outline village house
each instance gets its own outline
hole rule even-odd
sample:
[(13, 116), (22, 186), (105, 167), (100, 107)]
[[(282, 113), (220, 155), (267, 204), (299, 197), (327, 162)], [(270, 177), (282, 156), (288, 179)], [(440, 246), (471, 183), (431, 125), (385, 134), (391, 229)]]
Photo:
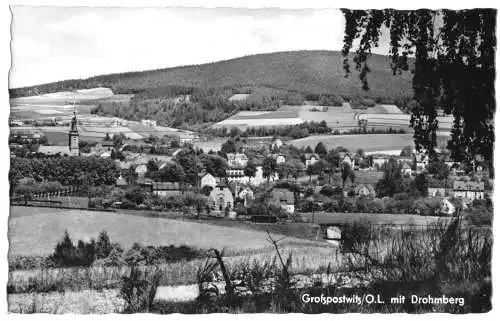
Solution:
[(429, 163), (429, 157), (426, 153), (422, 152), (415, 154), (416, 167), (416, 171), (417, 173), (421, 173), (426, 170)]
[(238, 194), (238, 198), (243, 204), (246, 208), (250, 207), (252, 202), (254, 199), (254, 193), (252, 189), (248, 187), (243, 187)]
[(286, 159), (284, 155), (282, 154), (273, 154), (272, 156), (274, 160), (275, 158), (276, 164), (282, 164), (286, 162)]
[(295, 210), (295, 200), (293, 192), (289, 191), (290, 190), (277, 188), (272, 190), (272, 204), (279, 206), (285, 211), (289, 214), (293, 214)]
[(157, 126), (157, 121), (155, 120), (151, 120), (143, 119), (142, 121), (141, 119), (141, 124), (147, 126), (153, 127)]
[(359, 184), (361, 185), (357, 185), (354, 190), (355, 194), (359, 197), (375, 197), (376, 195), (376, 193), (374, 187), (370, 184)]
[(381, 168), (384, 164), (388, 162), (389, 158), (390, 157), (384, 156), (372, 156), (372, 167), (373, 167), (378, 170), (381, 169)]
[(244, 184), (248, 183), (250, 177), (246, 177), (244, 173), (244, 169), (247, 165), (248, 161), (248, 157), (242, 153), (228, 153), (227, 155), (228, 165), (228, 169), (226, 169), (226, 174), (228, 181), (233, 182)]
[(115, 184), (117, 187), (121, 187), (123, 188), (128, 186), (129, 185), (127, 181), (120, 175), (116, 180)]
[(305, 153), (304, 156), (304, 163), (306, 167), (310, 166), (316, 163), (320, 159), (318, 155), (314, 153)]
[(206, 173), (201, 179), (200, 183), (200, 187), (202, 188), (205, 186), (209, 186), (213, 188), (215, 188), (217, 184), (217, 180), (214, 176), (209, 173)]
[(135, 169), (135, 172), (139, 178), (143, 178), (147, 172), (148, 170), (146, 165), (144, 164), (140, 164), (142, 165), (138, 165)]
[(464, 181), (459, 181), (457, 180), (453, 182), (453, 193), (454, 197), (461, 197), (468, 202), (472, 202), (474, 200), (484, 199), (484, 182)]
[(232, 194), (228, 187), (222, 185), (218, 185), (210, 192), (209, 199), (209, 203), (212, 210), (218, 212), (222, 212), (231, 211), (234, 207), (234, 199)]
[[(257, 186), (267, 182), (268, 180), (263, 174), (263, 170), (262, 166), (258, 166), (257, 165), (256, 170), (254, 177), (250, 177), (247, 183), (248, 183), (254, 186)], [(277, 172), (273, 173), (275, 174), (269, 177), (269, 182), (273, 182), (279, 180), (279, 176)]]
[(444, 198), (443, 198), (440, 203), (440, 207), (439, 211), (441, 214), (448, 215), (452, 215), (454, 214), (456, 209), (455, 207), (448, 199)]
[(91, 147), (91, 154), (95, 155), (102, 156), (102, 154), (107, 153), (111, 156), (111, 152), (114, 148), (114, 142), (112, 141), (104, 141), (96, 144), (95, 146)]
[(401, 174), (404, 176), (410, 176), (412, 175), (412, 171), (411, 167), (408, 163), (404, 163), (402, 166), (401, 170)]
[(153, 182), (152, 185), (152, 191), (154, 195), (165, 197), (181, 195), (183, 192), (183, 190), (178, 182)]
[(355, 165), (355, 161), (354, 157), (353, 157), (348, 153), (340, 153), (340, 156), (342, 163), (349, 165), (350, 167), (354, 169)]
[(445, 197), (446, 195), (446, 189), (442, 187), (429, 187), (428, 190), (428, 197)]
[(246, 167), (248, 162), (248, 158), (245, 154), (241, 153), (228, 153), (227, 156), (228, 166), (232, 168), (242, 168)]
[(272, 142), (271, 146), (271, 150), (272, 148), (273, 150), (281, 148), (284, 144), (281, 139), (276, 139)]

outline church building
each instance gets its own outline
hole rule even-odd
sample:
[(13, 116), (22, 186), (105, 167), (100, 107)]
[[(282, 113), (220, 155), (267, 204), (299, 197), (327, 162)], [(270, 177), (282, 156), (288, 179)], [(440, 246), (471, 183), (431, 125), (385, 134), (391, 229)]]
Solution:
[(71, 124), (70, 130), (68, 135), (69, 137), (69, 141), (68, 145), (69, 149), (69, 156), (79, 156), (79, 135), (77, 127), (77, 124), (76, 111), (74, 111), (74, 115), (72, 119)]

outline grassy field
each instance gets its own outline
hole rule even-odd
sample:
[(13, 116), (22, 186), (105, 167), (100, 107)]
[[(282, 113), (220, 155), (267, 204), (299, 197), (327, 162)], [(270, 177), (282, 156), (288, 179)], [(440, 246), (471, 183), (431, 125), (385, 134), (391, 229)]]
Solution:
[[(447, 217), (424, 216), (405, 214), (378, 214), (356, 213), (333, 213), (319, 212), (314, 214), (314, 223), (321, 224), (330, 224), (334, 225), (341, 224), (366, 223), (372, 225), (383, 225), (406, 226), (411, 226), (424, 227), (430, 224), (441, 223), (447, 223), (451, 219)], [(300, 216), (304, 221), (312, 221), (313, 213), (301, 213)]]
[[(192, 247), (208, 249), (212, 247), (219, 248), (225, 248), (230, 252), (237, 252), (254, 251), (270, 247), (266, 233), (262, 231), (254, 231), (229, 227), (216, 226), (189, 221), (184, 221), (113, 213), (29, 207), (18, 207), (12, 206), (10, 211), (9, 228), (8, 234), (10, 243), (9, 256), (20, 255), (43, 255), (52, 253), (55, 245), (62, 237), (64, 231), (68, 230), (73, 240), (95, 238), (101, 230), (106, 230), (113, 242), (118, 242), (126, 249), (130, 248), (135, 241), (147, 245), (186, 245)], [(292, 237), (288, 237), (284, 242), (291, 244), (314, 245), (318, 243)]]
[[(400, 150), (406, 146), (413, 146), (413, 134), (366, 134), (364, 135), (315, 135), (300, 139), (287, 141), (288, 143), (297, 147), (305, 147), (308, 145), (314, 148), (319, 142), (323, 142), (327, 149), (330, 149), (342, 146), (353, 152), (360, 148), (367, 152), (391, 150)], [(448, 139), (447, 136), (437, 136), (438, 146), (443, 143)]]

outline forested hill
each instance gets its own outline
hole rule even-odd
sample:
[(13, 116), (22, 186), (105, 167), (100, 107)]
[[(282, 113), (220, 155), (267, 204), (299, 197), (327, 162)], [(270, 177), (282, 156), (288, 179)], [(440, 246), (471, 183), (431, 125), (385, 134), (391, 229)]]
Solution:
[(145, 71), (103, 75), (80, 80), (68, 80), (29, 87), (9, 89), (10, 98), (68, 90), (101, 87), (109, 87), (116, 93), (136, 93), (146, 90), (160, 87), (175, 86), (194, 88), (219, 88), (223, 87), (235, 89), (249, 87), (266, 87), (299, 93), (307, 97), (325, 94), (332, 94), (346, 96), (364, 96), (393, 98), (402, 95), (411, 95), (411, 76), (409, 72), (394, 76), (386, 56), (373, 55), (369, 60), (371, 72), (369, 76), (370, 92), (362, 92), (360, 81), (352, 63), (351, 69), (353, 73), (346, 79), (343, 69), (343, 59), (340, 52), (330, 51), (292, 51), (253, 55), (229, 60), (206, 64)]

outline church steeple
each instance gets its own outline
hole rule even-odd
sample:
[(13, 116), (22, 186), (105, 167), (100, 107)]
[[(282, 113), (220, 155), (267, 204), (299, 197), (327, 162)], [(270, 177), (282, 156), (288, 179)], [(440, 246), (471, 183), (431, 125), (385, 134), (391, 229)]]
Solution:
[(68, 135), (69, 139), (68, 145), (69, 149), (69, 155), (72, 156), (78, 156), (79, 154), (79, 134), (78, 132), (77, 125), (76, 108), (74, 108), (73, 116), (69, 133)]

